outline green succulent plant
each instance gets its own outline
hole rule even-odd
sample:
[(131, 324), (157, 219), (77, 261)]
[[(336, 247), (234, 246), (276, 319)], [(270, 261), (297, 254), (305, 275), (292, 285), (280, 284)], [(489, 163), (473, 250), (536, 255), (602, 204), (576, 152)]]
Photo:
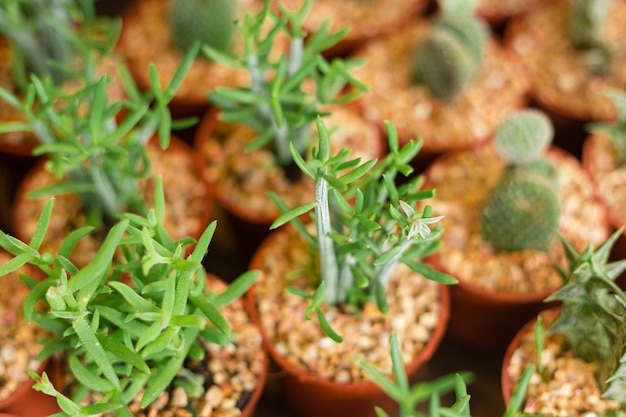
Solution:
[(486, 198), (480, 218), (480, 231), (483, 237), (494, 248), (499, 251), (509, 251), (532, 250), (547, 251), (553, 242), (555, 229), (557, 230), (560, 217), (560, 204), (556, 190), (555, 169), (550, 162), (541, 155), (551, 142), (553, 135), (553, 127), (548, 117), (539, 111), (528, 109), (514, 114), (505, 119), (497, 129), (493, 140), (495, 149), (507, 162), (502, 176)]
[[(199, 43), (188, 51), (170, 83), (162, 90), (153, 65), (150, 69), (152, 84), (148, 91), (139, 92), (123, 62), (118, 67), (119, 79), (112, 75), (97, 75), (92, 65), (83, 73), (73, 73), (81, 86), (76, 89), (70, 89), (65, 85), (56, 85), (48, 78), (31, 75), (25, 99), (10, 90), (0, 87), (0, 98), (24, 114), (25, 122), (0, 122), (0, 132), (32, 132), (41, 143), (34, 151), (35, 156), (45, 155), (48, 159), (46, 168), (54, 174), (56, 182), (52, 185), (33, 191), (29, 197), (42, 197), (67, 193), (76, 193), (82, 198), (89, 223), (100, 228), (116, 221), (119, 213), (133, 211), (146, 214), (145, 204), (138, 192), (138, 182), (149, 175), (151, 167), (146, 147), (147, 143), (157, 132), (162, 149), (168, 148), (172, 128), (188, 126), (191, 120), (173, 121), (167, 105), (178, 89), (199, 50)], [(110, 97), (107, 88), (113, 82), (118, 82), (124, 87), (126, 96), (119, 99)], [(83, 52), (85, 62), (98, 63), (100, 58), (98, 52), (84, 45)]]
[(55, 84), (59, 85), (70, 77), (76, 65), (85, 65), (81, 60), (85, 46), (98, 50), (103, 54), (110, 50), (119, 33), (120, 22), (103, 16), (96, 16), (94, 0), (12, 0), (0, 2), (0, 34), (11, 41), (12, 63), (11, 68), (13, 81), (20, 93), (25, 93), (30, 83), (30, 73), (35, 74), (41, 78), (50, 77)]
[(425, 85), (430, 91), (433, 96), (447, 103), (453, 102), (471, 81), (481, 64), (484, 54), (485, 46), (489, 36), (488, 26), (474, 15), (474, 1), (445, 0), (441, 2), (442, 6), (441, 11), (424, 37), (415, 47), (411, 58), (410, 69), (410, 76), (413, 83)]
[(612, 46), (607, 43), (603, 38), (602, 33), (602, 28), (613, 0), (570, 0), (570, 9), (569, 32), (571, 40), (573, 45), (585, 54), (585, 59), (588, 66), (592, 71), (603, 75), (609, 73), (614, 59), (615, 52)]
[[(433, 190), (421, 190), (422, 176), (416, 176), (401, 186), (394, 185), (398, 174), (409, 175), (413, 170), (410, 163), (421, 148), (421, 140), (412, 141), (400, 149), (395, 129), (391, 123), (387, 123), (390, 153), (380, 161), (372, 160), (361, 163), (359, 158), (349, 159), (349, 150), (344, 148), (335, 155), (331, 154), (329, 133), (322, 119), (318, 116), (319, 145), (315, 147), (311, 159), (305, 160), (291, 144), (291, 149), (294, 160), (303, 173), (315, 182), (315, 201), (295, 208), (288, 207), (277, 193), (268, 193), (283, 213), (272, 225), (272, 230), (289, 222), (299, 231), (311, 246), (314, 265), (320, 264), (319, 271), (313, 271), (317, 286), (312, 295), (305, 290), (293, 290), (299, 295), (312, 300), (304, 315), (315, 313), (324, 331), (337, 342), (342, 340), (330, 327), (324, 317), (323, 305), (349, 305), (359, 312), (364, 302), (372, 302), (385, 314), (388, 310), (386, 289), (396, 266), (402, 263), (429, 279), (448, 284), (457, 283), (453, 277), (435, 270), (419, 261), (442, 245), (439, 237), (443, 231), (438, 223), (441, 217), (433, 217), (431, 207), (426, 204), (422, 210), (415, 207), (435, 194)], [(308, 213), (315, 225), (315, 233), (308, 229), (300, 218)]]
[(291, 11), (279, 3), (280, 11), (276, 11), (269, 0), (265, 0), (259, 11), (247, 14), (237, 25), (243, 39), (244, 51), (240, 56), (230, 56), (208, 45), (202, 49), (206, 56), (228, 67), (248, 71), (251, 85), (231, 88), (218, 87), (208, 96), (211, 102), (221, 108), (220, 118), (228, 122), (245, 124), (258, 133), (257, 138), (247, 145), (245, 151), (266, 147), (276, 156), (277, 163), (283, 167), (294, 167), (289, 145), (294, 144), (300, 155), (307, 153), (315, 140), (314, 127), (316, 118), (324, 106), (344, 104), (354, 99), (368, 88), (349, 74), (351, 69), (362, 64), (362, 60), (335, 58), (329, 61), (324, 57), (323, 52), (341, 40), (347, 32), (347, 28), (329, 34), (330, 21), (326, 21), (308, 37), (303, 24), (313, 5), (313, 0), (306, 0), (298, 10)]
[(199, 41), (203, 44), (208, 45), (222, 52), (227, 53), (231, 51), (235, 31), (237, 0), (171, 0), (168, 15), (172, 38), (176, 47), (182, 51), (187, 51), (195, 42)]
[(558, 268), (564, 280), (564, 285), (547, 298), (545, 302), (560, 301), (561, 311), (557, 318), (548, 328), (548, 332), (563, 334), (575, 355), (585, 361), (597, 365), (596, 378), (603, 395), (626, 405), (626, 326), (626, 296), (621, 288), (614, 282), (626, 268), (626, 259), (613, 262), (609, 261), (610, 252), (623, 230), (618, 229), (603, 243), (595, 249), (590, 245), (583, 251), (579, 251), (563, 237), (559, 236), (566, 254), (568, 265), (567, 269)]
[(619, 165), (622, 166), (626, 165), (626, 92), (615, 89), (610, 89), (606, 92), (606, 96), (611, 100), (616, 111), (616, 116), (615, 120), (611, 121), (590, 123), (589, 126), (590, 131), (595, 132), (600, 132), (606, 134), (613, 142), (618, 154)]
[(181, 371), (187, 358), (200, 359), (206, 354), (202, 343), (226, 344), (231, 340), (232, 330), (219, 309), (241, 296), (256, 279), (257, 273), (250, 270), (234, 281), (221, 293), (214, 293), (206, 285), (206, 275), (202, 262), (217, 225), (212, 222), (197, 241), (188, 237), (173, 241), (163, 224), (165, 199), (159, 178), (155, 190), (155, 206), (144, 216), (127, 213), (113, 226), (92, 261), (80, 269), (69, 261), (72, 249), (78, 241), (92, 231), (91, 227), (78, 228), (67, 236), (57, 253), (40, 253), (39, 249), (50, 221), (54, 199), (49, 200), (40, 216), (37, 231), (30, 242), (26, 243), (0, 231), (0, 245), (15, 257), (0, 267), (0, 275), (7, 274), (25, 264), (30, 264), (41, 271), (43, 278), (22, 277), (31, 289), (23, 305), (25, 318), (51, 331), (51, 338), (43, 340), (42, 359), (59, 353), (66, 357), (69, 368), (76, 383), (71, 393), (53, 383), (46, 374), (29, 373), (35, 381), (34, 388), (56, 398), (61, 411), (56, 417), (84, 417), (112, 411), (118, 417), (133, 417), (128, 405), (137, 395), (141, 395), (141, 407), (148, 407), (172, 384), (183, 387), (191, 399), (203, 395), (204, 376)]

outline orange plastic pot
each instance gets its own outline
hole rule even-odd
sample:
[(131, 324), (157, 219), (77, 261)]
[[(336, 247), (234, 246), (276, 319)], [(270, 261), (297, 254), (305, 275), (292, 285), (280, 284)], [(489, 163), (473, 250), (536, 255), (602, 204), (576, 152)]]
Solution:
[[(536, 317), (528, 321), (520, 328), (516, 331), (514, 336), (507, 346), (503, 360), (501, 372), (501, 387), (504, 403), (508, 406), (514, 390), (517, 385), (518, 381), (512, 379), (509, 375), (507, 370), (514, 352), (518, 349), (521, 344), (522, 340), (528, 333), (533, 331), (536, 324)], [(561, 307), (554, 307), (552, 308), (543, 310), (540, 312), (545, 327), (547, 327), (556, 317)]]
[[(450, 339), (475, 349), (483, 351), (494, 351), (504, 349), (521, 326), (548, 306), (543, 300), (554, 291), (553, 289), (521, 294), (508, 293), (490, 290), (457, 277), (459, 283), (450, 287), (451, 306), (450, 317), (446, 337)], [(427, 261), (436, 269), (450, 274), (438, 261), (436, 257), (432, 257)]]
[[(371, 381), (339, 382), (313, 374), (289, 361), (279, 351), (261, 324), (261, 317), (255, 301), (255, 285), (248, 292), (246, 299), (253, 320), (258, 323), (266, 347), (272, 360), (280, 371), (277, 383), (280, 397), (297, 415), (305, 417), (376, 417), (375, 407), (381, 407), (391, 415), (398, 409), (397, 404), (383, 392), (381, 388)], [(433, 356), (444, 336), (448, 322), (450, 307), (450, 296), (448, 286), (438, 285), (440, 307), (438, 321), (423, 349), (405, 368), (406, 374), (410, 377), (414, 376)], [(259, 269), (266, 247), (273, 245), (277, 235), (285, 229), (281, 229), (269, 236), (261, 245), (251, 260), (250, 270)], [(284, 314), (297, 314), (291, 311)]]

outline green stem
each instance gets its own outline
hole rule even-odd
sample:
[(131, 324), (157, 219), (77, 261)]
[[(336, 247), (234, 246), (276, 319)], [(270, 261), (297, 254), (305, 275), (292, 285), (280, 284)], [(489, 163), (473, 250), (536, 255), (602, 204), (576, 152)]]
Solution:
[(331, 229), (331, 219), (328, 198), (328, 182), (321, 176), (321, 172), (318, 172), (318, 177), (316, 182), (315, 197), (317, 204), (315, 209), (318, 246), (318, 250), (321, 264), (321, 275), (322, 279), (325, 283), (325, 289), (324, 300), (331, 305), (336, 305), (340, 300), (338, 294), (338, 276), (339, 270), (333, 242), (330, 237)]

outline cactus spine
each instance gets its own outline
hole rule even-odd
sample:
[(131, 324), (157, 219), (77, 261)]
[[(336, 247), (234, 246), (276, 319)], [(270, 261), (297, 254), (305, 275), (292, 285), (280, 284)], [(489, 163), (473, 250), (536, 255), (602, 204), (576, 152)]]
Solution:
[(473, 2), (466, 1), (449, 0), (442, 2), (442, 11), (426, 35), (415, 47), (412, 57), (410, 76), (413, 83), (426, 85), (433, 96), (445, 102), (453, 102), (456, 98), (471, 81), (480, 66), (489, 32), (487, 26), (481, 21), (474, 17)]
[(188, 50), (195, 41), (199, 40), (223, 52), (228, 52), (231, 48), (235, 27), (235, 15), (237, 4), (237, 0), (171, 0), (169, 21), (173, 41), (176, 47), (182, 51)]
[(551, 142), (553, 134), (553, 127), (547, 116), (537, 110), (523, 110), (505, 119), (498, 128), (494, 137), (494, 148), (508, 162), (501, 179), (488, 195), (481, 214), (480, 229), (482, 236), (497, 251), (511, 251), (530, 250), (547, 251), (550, 247), (560, 219), (560, 205), (556, 191), (555, 171), (550, 161), (542, 157), (543, 152)]
[(560, 301), (562, 305), (560, 314), (548, 329), (549, 332), (563, 334), (575, 355), (586, 362), (595, 364), (597, 368), (596, 378), (604, 397), (617, 401), (622, 404), (626, 403), (626, 362), (624, 358), (624, 351), (626, 347), (626, 295), (614, 281), (626, 268), (626, 259), (609, 263), (611, 248), (622, 233), (620, 228), (594, 251), (590, 245), (581, 253), (564, 238), (560, 236), (568, 261), (568, 270), (558, 269), (565, 280), (564, 285), (549, 297), (545, 301)]

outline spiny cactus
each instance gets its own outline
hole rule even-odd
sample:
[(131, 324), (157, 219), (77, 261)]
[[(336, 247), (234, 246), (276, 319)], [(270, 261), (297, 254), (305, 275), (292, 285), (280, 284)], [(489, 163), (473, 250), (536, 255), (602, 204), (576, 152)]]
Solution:
[(601, 74), (607, 74), (610, 70), (613, 59), (613, 52), (609, 44), (602, 38), (601, 31), (610, 7), (613, 0), (570, 0), (570, 9), (569, 32), (571, 41), (573, 45), (584, 53), (585, 58), (587, 65), (591, 71)]
[(560, 216), (560, 204), (556, 191), (555, 170), (550, 161), (542, 157), (543, 152), (551, 142), (553, 134), (552, 124), (546, 115), (536, 110), (527, 109), (512, 115), (503, 121), (496, 131), (494, 138), (494, 148), (508, 162), (500, 181), (490, 192), (485, 202), (481, 216), (480, 230), (483, 237), (494, 248), (499, 251), (511, 251), (530, 250), (547, 251), (552, 244), (554, 232), (558, 227)]
[(615, 89), (609, 89), (606, 93), (606, 95), (613, 103), (616, 113), (616, 120), (609, 122), (598, 122), (589, 124), (590, 131), (594, 132), (597, 131), (605, 134), (611, 138), (618, 153), (619, 166), (626, 166), (626, 92)]
[(626, 259), (609, 263), (609, 255), (614, 244), (623, 232), (620, 228), (595, 250), (590, 245), (581, 253), (563, 237), (559, 236), (568, 260), (568, 269), (558, 268), (565, 282), (563, 286), (545, 300), (549, 302), (560, 301), (562, 305), (560, 314), (548, 329), (548, 332), (563, 334), (575, 355), (586, 362), (595, 364), (597, 368), (596, 378), (604, 396), (622, 403), (626, 403), (626, 365), (623, 358), (626, 344), (626, 295), (614, 281), (626, 268)]
[(487, 25), (474, 16), (473, 2), (467, 1), (442, 1), (442, 8), (439, 16), (423, 39), (417, 44), (413, 52), (410, 75), (413, 83), (426, 85), (433, 96), (445, 102), (452, 102), (472, 80), (481, 63), (489, 33)]
[(195, 41), (199, 41), (223, 52), (230, 51), (235, 30), (235, 16), (237, 5), (237, 0), (171, 0), (169, 17), (170, 29), (175, 46), (182, 51), (188, 50)]

